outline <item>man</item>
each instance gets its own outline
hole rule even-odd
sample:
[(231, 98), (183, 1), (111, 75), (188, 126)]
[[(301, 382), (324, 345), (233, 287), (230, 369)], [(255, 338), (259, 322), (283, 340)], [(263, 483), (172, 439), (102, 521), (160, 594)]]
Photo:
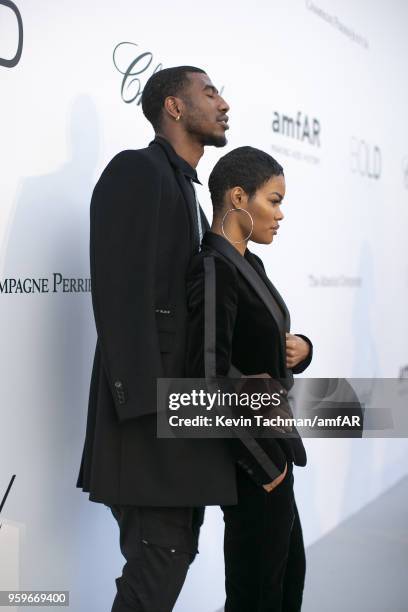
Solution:
[(187, 316), (185, 274), (190, 257), (198, 250), (202, 234), (209, 226), (195, 196), (194, 182), (199, 182), (195, 169), (207, 145), (219, 147), (225, 146), (229, 107), (203, 70), (188, 65), (163, 70), (153, 75), (146, 84), (142, 98), (143, 112), (155, 130), (155, 139), (144, 149), (123, 151), (114, 157), (103, 172), (93, 192), (90, 213), (90, 258), (93, 308), (97, 332), (97, 338), (90, 389), (86, 436), (77, 486), (90, 493), (90, 500), (108, 505), (119, 524), (121, 549), (126, 561), (122, 576), (116, 579), (117, 591), (112, 612), (142, 611), (165, 612), (172, 610), (197, 549), (198, 533), (205, 505), (235, 504), (237, 500), (235, 465), (222, 440), (158, 439), (156, 435), (156, 377), (184, 377), (184, 366)]

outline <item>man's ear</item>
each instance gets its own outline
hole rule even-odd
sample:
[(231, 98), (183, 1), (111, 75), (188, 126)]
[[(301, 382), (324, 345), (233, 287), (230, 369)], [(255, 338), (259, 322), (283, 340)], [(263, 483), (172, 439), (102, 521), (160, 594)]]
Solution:
[(163, 109), (164, 113), (167, 114), (171, 118), (175, 120), (182, 115), (182, 103), (180, 99), (174, 96), (167, 96), (165, 99)]

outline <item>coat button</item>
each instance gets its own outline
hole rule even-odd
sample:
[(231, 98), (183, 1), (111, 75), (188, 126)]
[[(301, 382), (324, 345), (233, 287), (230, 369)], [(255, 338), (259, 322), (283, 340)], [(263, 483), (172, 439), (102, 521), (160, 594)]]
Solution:
[(114, 384), (116, 388), (121, 388), (123, 386), (121, 381), (117, 380)]

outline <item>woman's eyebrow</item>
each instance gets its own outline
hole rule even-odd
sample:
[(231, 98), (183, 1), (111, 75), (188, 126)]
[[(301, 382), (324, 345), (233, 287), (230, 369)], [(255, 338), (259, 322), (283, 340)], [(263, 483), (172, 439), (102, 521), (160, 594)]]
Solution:
[(272, 192), (267, 195), (275, 195), (279, 197), (281, 201), (283, 198), (283, 197), (280, 193), (276, 192)]

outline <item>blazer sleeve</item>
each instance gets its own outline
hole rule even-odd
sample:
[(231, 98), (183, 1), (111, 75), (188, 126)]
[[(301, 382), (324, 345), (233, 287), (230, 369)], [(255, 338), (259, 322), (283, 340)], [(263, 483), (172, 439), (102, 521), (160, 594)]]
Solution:
[(163, 375), (155, 319), (154, 288), (158, 217), (161, 192), (161, 184), (154, 164), (139, 151), (123, 151), (113, 158), (102, 174), (93, 192), (90, 208), (90, 255), (92, 303), (103, 365), (115, 405), (118, 421), (124, 422), (147, 412), (156, 410), (156, 377)]
[(237, 369), (232, 367), (231, 359), (232, 349), (232, 341), (237, 310), (238, 298), (238, 283), (236, 269), (219, 257), (198, 255), (194, 259), (187, 278), (188, 311), (189, 315), (186, 360), (186, 372), (188, 377), (197, 377), (201, 378), (219, 376), (226, 376), (234, 372), (239, 377), (242, 373)]
[[(245, 376), (232, 362), (233, 337), (238, 305), (238, 278), (236, 269), (219, 257), (199, 255), (194, 258), (187, 277), (188, 315), (188, 331), (186, 357), (186, 376), (192, 378), (217, 378), (217, 387), (229, 393), (236, 391), (232, 379)], [(236, 429), (234, 438), (229, 440), (232, 454), (244, 470), (260, 485), (271, 481), (282, 473), (286, 459), (284, 454), (276, 440), (259, 441), (241, 429)], [(269, 454), (272, 449), (273, 460)]]

